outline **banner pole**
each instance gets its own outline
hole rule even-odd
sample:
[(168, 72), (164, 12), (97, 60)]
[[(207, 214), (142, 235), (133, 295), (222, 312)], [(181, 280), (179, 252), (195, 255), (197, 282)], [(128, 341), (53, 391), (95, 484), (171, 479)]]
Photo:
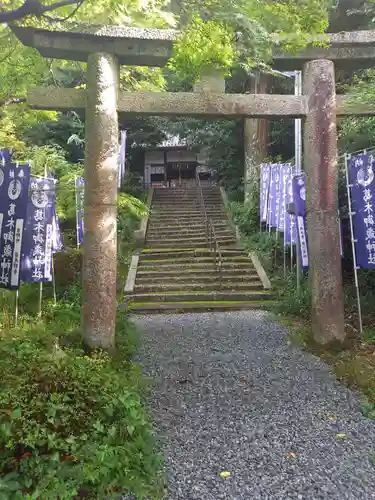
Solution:
[(43, 282), (40, 282), (39, 285), (39, 306), (38, 317), (40, 318), (42, 315), (42, 302), (43, 286)]
[[(301, 119), (295, 119), (295, 160), (296, 174), (300, 173), (302, 169), (302, 143), (301, 139), (302, 135)], [(301, 280), (301, 266), (298, 234), (297, 232), (296, 256), (297, 292), (300, 292)], [(301, 96), (302, 92), (302, 75), (301, 71), (295, 71), (295, 96)], [(298, 230), (297, 217), (295, 221), (297, 230)]]
[(295, 244), (291, 243), (291, 256), (290, 254), (291, 260), (291, 271), (292, 271), (294, 263), (294, 245)]
[(79, 230), (78, 211), (78, 197), (77, 180), (77, 176), (75, 176), (75, 190), (76, 208), (76, 233), (77, 249), (79, 249)]
[(17, 328), (18, 323), (19, 307), (19, 290), (16, 290), (15, 310), (15, 325)]
[(52, 253), (51, 265), (52, 275), (53, 294), (54, 300), (54, 304), (56, 307), (57, 303), (56, 284), (55, 278), (54, 261), (54, 254)]
[(283, 208), (284, 212), (283, 231), (283, 261), (284, 279), (286, 279), (286, 270), (287, 262), (286, 264), (287, 256), (287, 250), (285, 242), (286, 236), (286, 219), (289, 215), (286, 208), (287, 204), (287, 186), (288, 188), (287, 182), (287, 178), (284, 174), (283, 189), (284, 190), (282, 194), (283, 198), (283, 203), (284, 207)]
[(359, 318), (359, 324), (360, 334), (362, 337), (363, 329), (362, 314), (361, 305), (359, 284), (358, 277), (358, 269), (356, 259), (356, 250), (355, 246), (356, 242), (354, 235), (353, 216), (355, 214), (352, 210), (351, 195), (350, 188), (352, 187), (349, 182), (348, 164), (348, 160), (352, 156), (346, 153), (344, 157), (345, 164), (346, 182), (347, 188), (348, 204), (350, 225), (351, 235), (352, 253), (353, 261), (353, 266), (357, 299), (358, 314)]
[(259, 185), (260, 189), (260, 206), (259, 210), (260, 216), (260, 233), (262, 233), (262, 219), (263, 215), (262, 210), (262, 203), (263, 193), (262, 188), (263, 184), (263, 180), (264, 172), (263, 174), (264, 164), (261, 164), (259, 169), (260, 173)]

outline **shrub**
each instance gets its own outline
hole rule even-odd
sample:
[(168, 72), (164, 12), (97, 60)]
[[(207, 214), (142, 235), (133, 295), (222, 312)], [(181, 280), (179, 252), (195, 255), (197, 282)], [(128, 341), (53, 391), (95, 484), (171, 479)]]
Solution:
[(68, 285), (73, 284), (78, 282), (82, 268), (82, 251), (79, 249), (69, 249), (62, 252), (56, 253), (54, 256), (54, 267), (56, 283), (57, 287), (65, 287)]
[[(118, 355), (114, 358), (99, 350), (88, 356), (80, 347), (80, 335), (73, 331), (61, 337), (44, 328), (37, 327), (26, 331), (15, 331), (0, 337), (0, 368), (2, 375), (2, 389), (0, 393), (0, 479), (0, 498), (3, 490), (6, 498), (27, 498), (31, 499), (110, 498), (117, 492), (131, 491), (139, 498), (152, 498), (158, 481), (158, 459), (154, 452), (154, 439), (137, 391), (138, 368), (129, 362), (129, 342), (123, 333), (119, 335)], [(125, 322), (127, 332), (130, 325)]]
[(310, 319), (311, 311), (311, 293), (309, 286), (308, 279), (301, 279), (301, 287), (299, 292), (297, 291), (296, 284), (296, 278), (295, 273), (291, 273), (287, 277), (278, 290), (278, 301), (274, 304), (273, 308), (275, 312), (292, 316), (298, 316), (304, 319)]

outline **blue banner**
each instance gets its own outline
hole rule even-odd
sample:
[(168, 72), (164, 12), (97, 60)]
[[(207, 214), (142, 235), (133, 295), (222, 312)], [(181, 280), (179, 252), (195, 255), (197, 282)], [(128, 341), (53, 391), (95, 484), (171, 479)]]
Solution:
[(60, 228), (60, 224), (58, 216), (57, 216), (55, 204), (54, 203), (53, 212), (52, 228), (53, 240), (53, 244), (52, 249), (53, 253), (61, 252), (64, 248), (63, 236), (61, 231)]
[(11, 164), (7, 164), (0, 173), (0, 270), (0, 288), (6, 288), (12, 290), (19, 290), (20, 280), (21, 254), (23, 241), (25, 220), (26, 216), (29, 184), (30, 180), (30, 170), (29, 166), (18, 166)]
[[(296, 224), (296, 217), (288, 213), (286, 216), (285, 223), (284, 242), (284, 246), (294, 245), (297, 241)], [(286, 191), (287, 205), (293, 202), (293, 187), (292, 183), (293, 175), (293, 171), (292, 166), (288, 173), (286, 184)]]
[(120, 189), (125, 175), (126, 155), (126, 142), (127, 134), (126, 129), (125, 131), (121, 131), (121, 138), (119, 154), (118, 171), (118, 188)]
[(295, 209), (297, 226), (298, 242), (300, 253), (301, 263), (303, 270), (308, 270), (309, 266), (308, 246), (308, 242), (306, 224), (306, 198), (305, 175), (306, 174), (303, 173), (296, 175), (292, 178), (293, 199)]
[(4, 150), (6, 151), (0, 151), (0, 166), (4, 166), (11, 163), (12, 159), (12, 153), (8, 151)]
[(350, 157), (348, 168), (349, 182), (351, 186), (352, 212), (354, 212), (353, 219), (356, 256), (357, 266), (361, 268), (375, 269), (375, 228), (374, 211), (375, 189), (374, 161), (372, 155), (366, 154)]
[[(63, 235), (60, 229), (60, 222), (56, 210), (56, 193), (55, 191), (53, 202), (53, 210), (52, 233), (53, 242), (52, 247), (52, 252), (55, 253), (62, 251), (64, 247), (63, 239)], [(53, 179), (56, 187), (57, 180), (51, 172), (45, 172), (47, 178)]]
[(279, 227), (279, 223), (280, 213), (282, 209), (281, 190), (281, 174), (282, 164), (273, 164), (274, 172), (273, 177), (275, 184), (275, 204), (274, 202), (275, 210), (273, 224), (278, 232)]
[(279, 191), (280, 203), (280, 207), (278, 213), (278, 229), (284, 233), (285, 233), (286, 226), (287, 206), (288, 202), (287, 191), (287, 183), (291, 168), (290, 164), (281, 164), (280, 169), (280, 186)]
[(76, 197), (76, 219), (77, 241), (77, 246), (83, 244), (84, 230), (84, 179), (81, 177), (77, 177), (75, 181)]
[(53, 179), (49, 178), (39, 178), (31, 177), (30, 184), (30, 195), (27, 206), (27, 216), (24, 233), (24, 239), (22, 255), (21, 280), (26, 283), (33, 283), (48, 282), (52, 281), (52, 260), (53, 238), (53, 224), (55, 193), (55, 183)]
[(264, 164), (261, 166), (260, 175), (261, 175), (260, 180), (260, 222), (267, 222), (268, 212), (268, 201), (269, 195), (270, 179), (270, 175), (271, 171), (270, 164)]
[(268, 204), (267, 225), (271, 228), (277, 228), (277, 212), (280, 201), (278, 198), (279, 192), (280, 182), (279, 184), (280, 176), (280, 164), (271, 164), (270, 167), (271, 171), (270, 176), (270, 183)]

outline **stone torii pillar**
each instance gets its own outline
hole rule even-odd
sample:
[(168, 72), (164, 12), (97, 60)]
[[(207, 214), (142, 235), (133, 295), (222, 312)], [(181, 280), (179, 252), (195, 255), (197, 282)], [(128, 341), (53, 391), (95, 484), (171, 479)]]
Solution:
[(312, 320), (315, 339), (322, 344), (336, 340), (342, 342), (345, 338), (344, 315), (344, 296), (343, 291), (340, 248), (340, 237), (338, 213), (338, 171), (337, 148), (335, 78), (333, 62), (322, 59), (311, 61), (305, 64), (304, 75), (305, 94), (307, 98), (307, 110), (304, 137), (304, 161), (307, 183), (307, 221), (309, 240), (309, 258), (312, 305)]
[[(80, 94), (85, 111), (85, 171), (83, 273), (82, 333), (85, 345), (92, 348), (99, 347), (110, 349), (115, 345), (117, 256), (117, 230), (116, 225), (117, 211), (118, 116), (117, 111), (119, 96), (119, 64), (154, 66), (164, 66), (168, 60), (173, 41), (176, 37), (176, 32), (172, 30), (159, 30), (100, 26), (82, 27), (73, 24), (65, 29), (53, 31), (29, 27), (11, 26), (14, 33), (25, 45), (37, 48), (41, 55), (46, 57), (87, 62), (87, 89)], [(63, 92), (54, 98), (54, 108), (71, 109), (75, 107)], [(74, 98), (74, 92), (69, 95)], [(155, 47), (155, 40), (159, 41)]]
[(117, 186), (118, 164), (118, 123), (117, 106), (119, 86), (119, 62), (114, 54), (96, 53), (89, 56), (87, 66), (87, 81), (85, 139), (85, 195), (84, 214), (85, 228), (83, 252), (83, 283), (82, 332), (85, 343), (92, 347), (112, 348), (115, 344), (117, 257)]

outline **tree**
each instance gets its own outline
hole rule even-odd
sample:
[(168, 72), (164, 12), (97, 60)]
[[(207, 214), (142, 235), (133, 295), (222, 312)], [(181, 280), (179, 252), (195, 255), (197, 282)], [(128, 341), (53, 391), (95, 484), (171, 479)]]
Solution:
[(186, 24), (182, 36), (175, 45), (174, 56), (170, 65), (180, 76), (193, 74), (193, 81), (199, 78), (200, 74), (211, 67), (224, 73), (230, 72), (235, 65), (241, 66), (248, 73), (254, 70), (267, 68), (272, 59), (272, 48), (277, 46), (286, 51), (303, 49), (309, 42), (322, 43), (322, 37), (328, 26), (328, 16), (333, 0), (280, 0), (276, 1), (262, 0), (209, 0), (203, 3), (198, 0), (179, 0), (180, 11), (184, 14)]
[(55, 11), (68, 6), (74, 6), (74, 8), (70, 15), (71, 18), (78, 10), (85, 0), (62, 0), (51, 3), (40, 0), (23, 0), (18, 7), (14, 8), (16, 4), (21, 2), (10, 2), (0, 3), (0, 23), (10, 23), (22, 20), (30, 16), (34, 16), (38, 18), (45, 16), (51, 11)]

